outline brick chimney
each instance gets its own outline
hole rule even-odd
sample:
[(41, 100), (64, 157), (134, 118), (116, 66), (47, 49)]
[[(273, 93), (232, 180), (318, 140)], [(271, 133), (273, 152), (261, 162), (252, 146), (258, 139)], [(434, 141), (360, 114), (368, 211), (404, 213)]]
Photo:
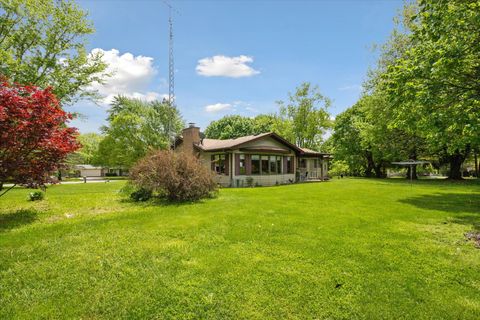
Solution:
[(195, 126), (195, 123), (189, 123), (189, 125), (187, 128), (183, 129), (182, 134), (183, 138), (182, 149), (183, 152), (188, 152), (195, 153), (195, 150), (193, 145), (196, 144), (200, 143), (200, 128)]

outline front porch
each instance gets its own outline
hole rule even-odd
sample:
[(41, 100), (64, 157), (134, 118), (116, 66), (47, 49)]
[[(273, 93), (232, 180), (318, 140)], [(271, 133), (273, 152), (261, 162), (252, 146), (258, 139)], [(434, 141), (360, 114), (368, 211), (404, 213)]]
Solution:
[(327, 161), (321, 157), (299, 157), (298, 160), (297, 175), (297, 179), (299, 182), (314, 181), (322, 181), (328, 178), (327, 171), (328, 173)]

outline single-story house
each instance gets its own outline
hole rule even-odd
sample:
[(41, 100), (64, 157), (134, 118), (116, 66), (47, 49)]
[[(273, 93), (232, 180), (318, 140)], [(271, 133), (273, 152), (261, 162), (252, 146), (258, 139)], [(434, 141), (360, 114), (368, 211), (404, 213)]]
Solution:
[(173, 147), (176, 152), (183, 152), (192, 153), (196, 156), (207, 166), (217, 173), (218, 183), (223, 186), (238, 187), (253, 185), (259, 185), (264, 186), (290, 183), (309, 180), (324, 180), (328, 178), (328, 162), (331, 158), (331, 155), (296, 146), (277, 134), (271, 132), (225, 140), (201, 138), (200, 128), (191, 123), (188, 128), (183, 129), (182, 135), (176, 139)]
[(74, 169), (80, 172), (80, 177), (104, 177), (106, 172), (108, 172), (108, 169), (103, 167), (97, 167), (92, 165), (86, 164), (82, 164), (80, 165), (76, 165), (75, 164)]

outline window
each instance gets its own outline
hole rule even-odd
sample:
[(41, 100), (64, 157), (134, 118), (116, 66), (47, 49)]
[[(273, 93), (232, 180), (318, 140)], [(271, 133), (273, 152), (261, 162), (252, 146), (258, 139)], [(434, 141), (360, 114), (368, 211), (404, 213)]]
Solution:
[(275, 174), (277, 170), (276, 168), (277, 166), (276, 160), (276, 156), (271, 156), (269, 157), (270, 161), (269, 159), (269, 164), (270, 174)]
[(262, 156), (261, 157), (261, 174), (268, 174), (269, 172), (269, 157), (264, 155)]
[(300, 168), (306, 168), (307, 166), (306, 159), (300, 159), (300, 165), (299, 163)]
[(282, 160), (281, 162), (282, 157), (281, 156), (277, 156), (276, 158), (277, 166), (277, 174), (281, 174), (282, 172), (281, 164)]
[(293, 173), (293, 157), (289, 156), (287, 158), (287, 167), (286, 169), (287, 173)]
[(219, 154), (215, 155), (212, 155), (212, 170), (219, 174), (224, 174), (226, 173), (225, 168), (225, 154)]
[(251, 158), (251, 174), (260, 174), (260, 156), (258, 155), (252, 155)]
[(245, 175), (246, 173), (246, 167), (245, 156), (244, 154), (240, 154), (239, 157), (239, 174), (241, 175)]

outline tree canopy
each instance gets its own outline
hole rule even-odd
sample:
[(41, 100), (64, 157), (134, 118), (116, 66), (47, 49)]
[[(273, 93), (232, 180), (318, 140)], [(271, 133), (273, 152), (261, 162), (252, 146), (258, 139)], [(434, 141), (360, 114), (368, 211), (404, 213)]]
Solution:
[(0, 191), (5, 181), (9, 181), (31, 187), (44, 186), (49, 180), (48, 174), (59, 168), (69, 153), (78, 149), (79, 145), (76, 140), (77, 132), (75, 128), (70, 128), (64, 125), (71, 119), (71, 115), (60, 108), (59, 103), (50, 88), (42, 89), (37, 87), (17, 85), (13, 86), (6, 82), (1, 82), (0, 88)]
[(282, 124), (281, 130), (284, 136), (292, 142), (301, 147), (316, 149), (321, 145), (323, 137), (327, 129), (331, 127), (331, 122), (328, 110), (331, 104), (331, 100), (322, 95), (318, 87), (313, 86), (307, 82), (303, 82), (296, 90), (294, 94), (289, 94), (289, 98), (288, 103), (282, 101), (278, 101), (280, 109), (279, 114)]
[(172, 138), (180, 132), (183, 127), (183, 122), (180, 114), (177, 108), (166, 103), (157, 101), (151, 102), (146, 102), (142, 100), (118, 96), (114, 101), (109, 112), (108, 120), (109, 124), (101, 129), (105, 137), (99, 144), (98, 158), (94, 161), (103, 165), (129, 167), (139, 159), (143, 157), (151, 150), (168, 149), (172, 141)]
[[(449, 177), (453, 179), (461, 179), (461, 165), (472, 149), (478, 149), (480, 136), (480, 45), (480, 1), (473, 1), (420, 0), (414, 3), (407, 4), (402, 14), (399, 27), (395, 28), (388, 42), (383, 46), (376, 67), (369, 72), (367, 80), (364, 85), (365, 91), (357, 104), (337, 117), (333, 139), (337, 159), (346, 161), (354, 172), (359, 164), (365, 167), (365, 151), (371, 153), (375, 166), (386, 167), (393, 160), (415, 159), (422, 158), (434, 159), (438, 163), (449, 163)], [(368, 175), (368, 164), (364, 172)]]
[(53, 92), (62, 103), (70, 103), (81, 97), (91, 97), (96, 94), (87, 88), (94, 81), (102, 82), (103, 71), (106, 67), (99, 54), (89, 55), (85, 49), (86, 37), (94, 32), (92, 24), (87, 18), (87, 13), (78, 7), (73, 1), (63, 0), (0, 0), (0, 74), (8, 78), (14, 83), (29, 84), (44, 88), (52, 87)]

